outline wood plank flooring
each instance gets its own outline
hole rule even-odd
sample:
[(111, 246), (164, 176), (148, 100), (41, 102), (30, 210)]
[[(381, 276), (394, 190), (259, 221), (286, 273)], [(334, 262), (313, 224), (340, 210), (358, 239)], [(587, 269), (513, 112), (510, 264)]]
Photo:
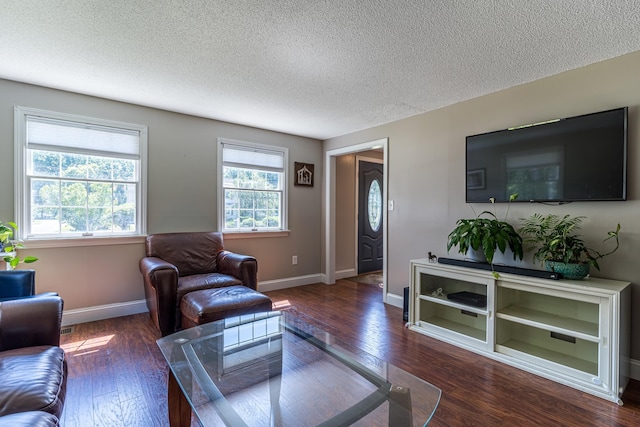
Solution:
[[(428, 381), (442, 389), (442, 399), (430, 426), (640, 426), (640, 382), (631, 381), (623, 397), (625, 404), (621, 407), (615, 404), (508, 366), (406, 329), (403, 324), (401, 309), (383, 304), (380, 287), (340, 279), (335, 285), (319, 284), (268, 292), (276, 306), (292, 311), (308, 322), (318, 325), (348, 343), (352, 352), (371, 354)], [(63, 335), (61, 343), (67, 353), (69, 372), (67, 395), (62, 422), (65, 427), (113, 426), (135, 427), (168, 426), (166, 395), (167, 367), (155, 341), (160, 336), (146, 314), (130, 316), (75, 325), (73, 334)]]

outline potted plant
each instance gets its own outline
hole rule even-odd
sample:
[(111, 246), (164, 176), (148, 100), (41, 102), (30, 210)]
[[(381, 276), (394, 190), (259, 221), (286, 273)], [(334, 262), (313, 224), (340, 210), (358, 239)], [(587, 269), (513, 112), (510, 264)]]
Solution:
[(589, 274), (590, 266), (600, 269), (598, 260), (615, 252), (619, 246), (619, 238), (620, 224), (618, 224), (616, 230), (607, 232), (608, 237), (604, 240), (615, 239), (615, 246), (611, 251), (604, 253), (588, 248), (580, 236), (575, 233), (580, 229), (583, 220), (587, 217), (566, 215), (561, 217), (553, 214), (543, 215), (535, 213), (531, 217), (522, 220), (522, 226), (519, 231), (525, 235), (525, 243), (530, 243), (536, 250), (533, 256), (534, 260), (542, 262), (547, 270), (561, 273), (565, 279), (581, 280)]
[(13, 270), (20, 263), (32, 263), (38, 260), (38, 257), (28, 256), (22, 259), (17, 256), (17, 249), (23, 247), (22, 243), (17, 240), (13, 240), (12, 238), (18, 230), (18, 225), (14, 222), (9, 221), (5, 223), (0, 222), (0, 247), (2, 259), (6, 262), (7, 270)]
[(456, 226), (448, 236), (447, 252), (454, 246), (458, 246), (459, 252), (463, 254), (467, 255), (469, 251), (481, 251), (489, 264), (493, 263), (494, 254), (498, 250), (504, 254), (508, 247), (512, 252), (514, 260), (523, 258), (522, 238), (512, 225), (506, 222), (511, 202), (517, 199), (518, 193), (510, 195), (509, 204), (503, 220), (499, 220), (495, 211), (495, 198), (489, 198), (494, 208), (494, 212), (484, 211), (472, 219), (460, 219), (456, 222)]

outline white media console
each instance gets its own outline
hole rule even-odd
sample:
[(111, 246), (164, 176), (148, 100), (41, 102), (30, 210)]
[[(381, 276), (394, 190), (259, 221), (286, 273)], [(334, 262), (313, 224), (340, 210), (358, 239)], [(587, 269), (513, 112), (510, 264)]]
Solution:
[(629, 377), (630, 323), (630, 283), (596, 278), (590, 278), (580, 281), (546, 279), (501, 272), (496, 279), (490, 271), (431, 262), (427, 259), (411, 260), (411, 281), (409, 295), (409, 328), (416, 331), (608, 400), (622, 404), (621, 397)]

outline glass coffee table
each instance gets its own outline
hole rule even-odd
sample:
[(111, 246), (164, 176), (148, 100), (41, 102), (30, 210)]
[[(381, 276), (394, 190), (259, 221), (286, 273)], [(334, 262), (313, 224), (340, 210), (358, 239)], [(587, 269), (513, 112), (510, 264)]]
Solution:
[(400, 369), (369, 355), (356, 355), (347, 351), (335, 337), (284, 312), (268, 312), (230, 318), (181, 331), (156, 340), (170, 367), (168, 399), (170, 426), (190, 426), (192, 412), (203, 426), (386, 426), (424, 426), (431, 420), (441, 397), (440, 389)]

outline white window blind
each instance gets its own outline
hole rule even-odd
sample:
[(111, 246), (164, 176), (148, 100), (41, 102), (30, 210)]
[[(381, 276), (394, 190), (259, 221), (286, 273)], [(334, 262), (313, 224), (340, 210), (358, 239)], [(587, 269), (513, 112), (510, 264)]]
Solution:
[(83, 153), (89, 152), (106, 156), (126, 157), (133, 159), (140, 159), (140, 131), (94, 125), (78, 122), (63, 121), (34, 116), (27, 116), (27, 148), (44, 150)]
[(284, 167), (284, 153), (281, 151), (272, 151), (251, 147), (244, 147), (227, 143), (223, 143), (223, 161), (225, 165), (246, 166), (251, 166), (261, 168), (268, 170), (277, 170), (281, 171)]

